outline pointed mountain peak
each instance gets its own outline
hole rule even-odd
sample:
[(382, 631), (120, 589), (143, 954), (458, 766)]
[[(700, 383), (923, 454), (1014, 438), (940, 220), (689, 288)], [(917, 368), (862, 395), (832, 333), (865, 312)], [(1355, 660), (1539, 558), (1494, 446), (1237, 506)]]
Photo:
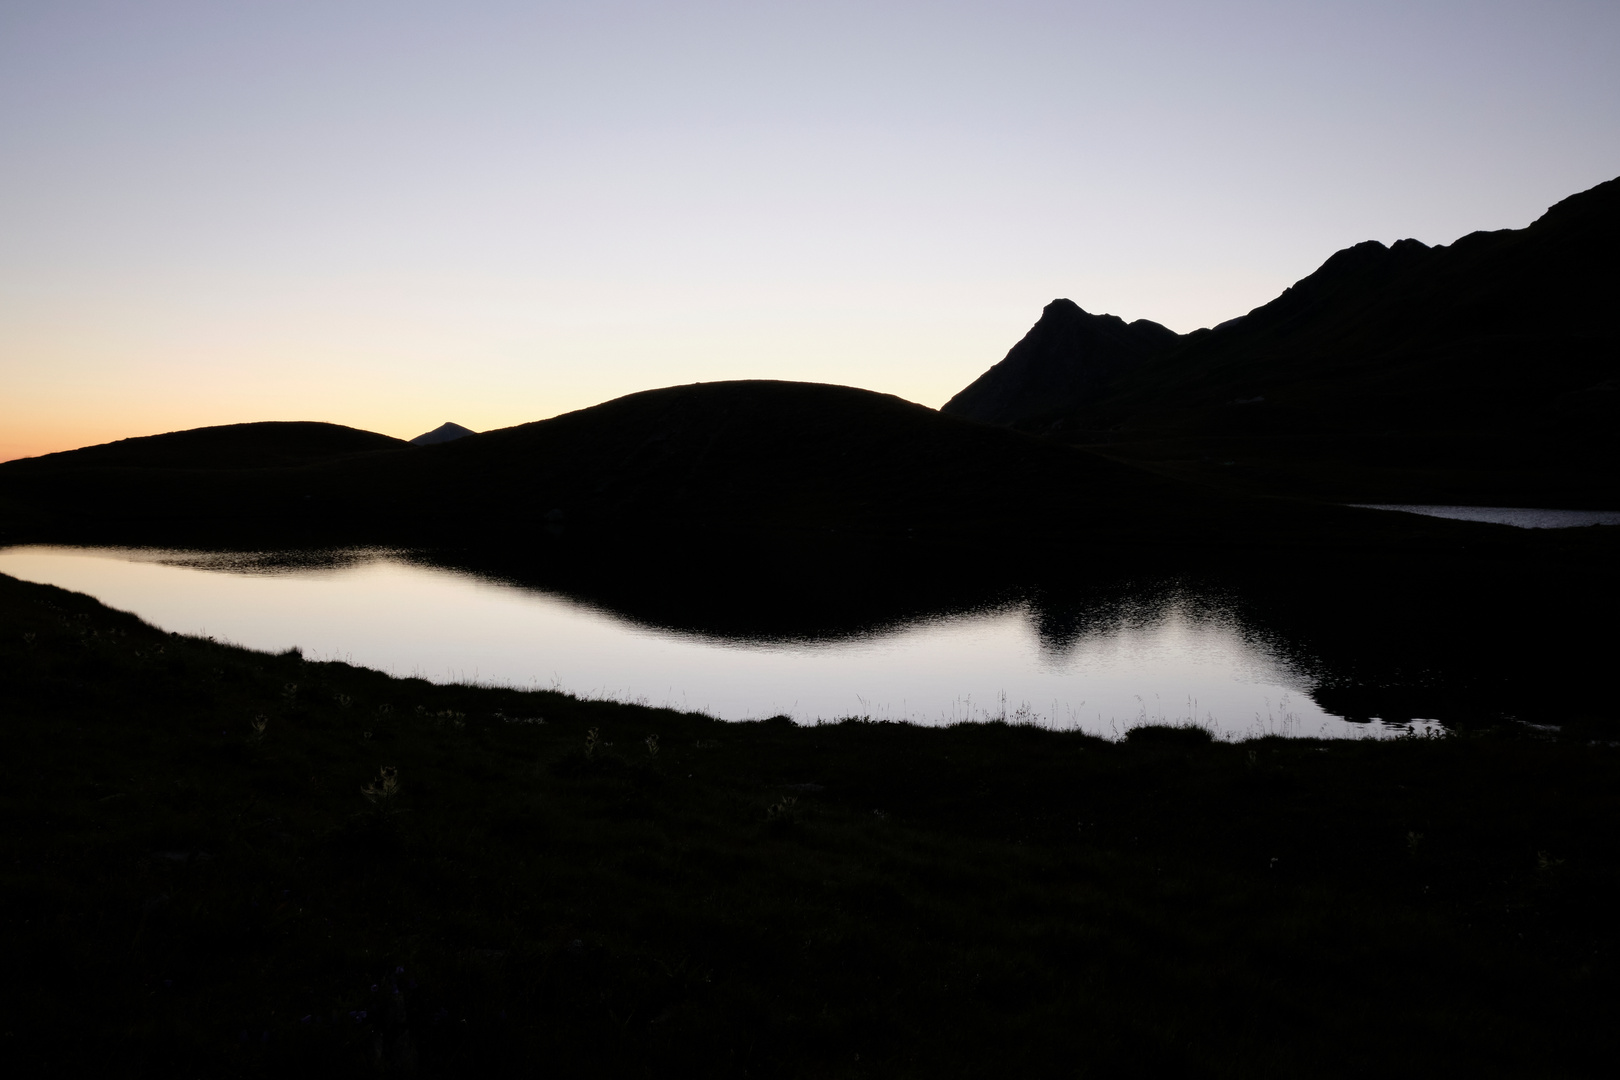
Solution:
[(452, 422), (446, 422), (438, 428), (409, 440), (412, 444), (422, 446), (449, 442), (469, 436), (477, 434), (477, 432)]
[(944, 405), (940, 411), (996, 424), (1012, 424), (1075, 408), (1097, 396), (1117, 374), (1127, 367), (1163, 349), (1179, 337), (1174, 331), (1145, 319), (1127, 324), (1114, 314), (1091, 315), (1070, 299), (1058, 298), (1046, 305), (1040, 319), (1003, 360)]

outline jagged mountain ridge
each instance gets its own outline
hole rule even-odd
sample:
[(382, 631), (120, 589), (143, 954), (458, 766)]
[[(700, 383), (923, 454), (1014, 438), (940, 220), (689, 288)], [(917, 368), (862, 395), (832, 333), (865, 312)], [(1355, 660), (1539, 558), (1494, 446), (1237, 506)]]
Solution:
[(1477, 501), (1505, 505), (1607, 505), (1620, 494), (1620, 180), (1563, 199), (1527, 228), (1468, 234), (1450, 245), (1364, 242), (1338, 252), (1276, 299), (1212, 329), (1195, 331), (1116, 373), (1106, 388), (1078, 406), (1030, 410), (1005, 423), (1095, 447), (1187, 477), (1263, 492), (1362, 501)]
[[(1188, 334), (1177, 347), (1122, 375), (1109, 404), (1094, 415), (1130, 425), (1150, 425), (1150, 417), (1130, 415), (1152, 398), (1155, 411), (1173, 403), (1220, 404), (1264, 394), (1268, 402), (1317, 406), (1307, 424), (1356, 422), (1357, 410), (1390, 421), (1419, 401), (1431, 422), (1437, 411), (1451, 420), (1483, 421), (1489, 403), (1522, 418), (1524, 395), (1552, 383), (1576, 392), (1613, 375), (1620, 303), (1620, 179), (1563, 200), (1526, 229), (1471, 233), (1450, 245), (1430, 247), (1411, 239), (1387, 247), (1373, 240), (1342, 250), (1275, 300), (1211, 330)], [(1331, 383), (1336, 396), (1354, 401), (1356, 409), (1327, 410), (1311, 400)]]

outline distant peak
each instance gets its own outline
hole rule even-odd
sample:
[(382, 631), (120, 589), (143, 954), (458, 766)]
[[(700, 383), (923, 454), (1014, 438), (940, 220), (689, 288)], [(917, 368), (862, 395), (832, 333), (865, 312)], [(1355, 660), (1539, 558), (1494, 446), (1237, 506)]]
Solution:
[(1109, 313), (1095, 314), (1087, 311), (1069, 298), (1057, 298), (1046, 305), (1036, 326), (1051, 326), (1055, 324), (1071, 324), (1115, 331), (1129, 327), (1136, 332), (1161, 337), (1168, 335), (1174, 338), (1174, 332), (1153, 321), (1141, 319), (1128, 323), (1120, 317)]
[(1088, 313), (1069, 298), (1057, 298), (1046, 305), (1039, 320), (1005, 357), (942, 407), (943, 412), (995, 424), (1010, 424), (1075, 408), (1103, 393), (1115, 375), (1172, 344), (1179, 336), (1164, 326), (1144, 319), (1128, 324), (1116, 315)]
[(1085, 322), (1106, 321), (1123, 325), (1123, 320), (1110, 314), (1095, 314), (1087, 311), (1069, 298), (1057, 298), (1046, 305), (1042, 312), (1041, 323), (1050, 320), (1070, 322), (1074, 321)]
[(452, 422), (446, 422), (439, 427), (409, 440), (412, 444), (422, 446), (449, 442), (469, 436), (477, 434), (477, 432)]

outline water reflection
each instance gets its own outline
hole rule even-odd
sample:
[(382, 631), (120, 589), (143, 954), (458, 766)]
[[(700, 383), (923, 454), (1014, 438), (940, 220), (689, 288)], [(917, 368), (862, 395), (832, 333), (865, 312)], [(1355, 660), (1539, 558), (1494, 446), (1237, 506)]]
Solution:
[(1062, 593), (1027, 590), (871, 623), (805, 633), (738, 634), (659, 625), (604, 604), (438, 563), (420, 553), (372, 550), (311, 553), (221, 553), (29, 547), (0, 551), (0, 572), (81, 591), (162, 627), (276, 651), (299, 645), (311, 659), (335, 659), (431, 680), (499, 683), (701, 711), (730, 720), (784, 714), (801, 721), (857, 716), (932, 724), (1005, 718), (1114, 736), (1141, 722), (1197, 722), (1224, 734), (1339, 735), (1389, 731), (1381, 722), (1353, 724), (1322, 708), (1312, 696), (1324, 680), (1319, 660), (1245, 613), (1235, 596), (1179, 578), (1125, 579)]
[(1563, 510), (1555, 509), (1466, 506), (1404, 504), (1351, 504), (1361, 508), (1395, 511), (1433, 517), (1504, 525), (1529, 529), (1554, 529), (1620, 525), (1620, 511)]

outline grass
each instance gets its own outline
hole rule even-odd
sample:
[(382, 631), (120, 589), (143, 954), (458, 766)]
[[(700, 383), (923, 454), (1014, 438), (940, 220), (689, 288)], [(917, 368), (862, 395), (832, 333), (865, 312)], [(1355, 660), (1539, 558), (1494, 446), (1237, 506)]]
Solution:
[(1002, 722), (935, 729), (854, 721), (799, 728), (783, 719), (731, 725), (698, 715), (495, 688), (441, 685), (165, 634), (83, 596), (0, 577), (0, 916), (8, 962), (1, 1053), (25, 1072), (234, 1075), (354, 1073), (775, 1076), (1143, 1075), (1596, 1074), (1613, 1061), (1620, 756), (1615, 747), (1496, 727), (1448, 738), (1328, 743), (1270, 738), (1224, 744), (1195, 729), (1138, 729), (1119, 743)]

